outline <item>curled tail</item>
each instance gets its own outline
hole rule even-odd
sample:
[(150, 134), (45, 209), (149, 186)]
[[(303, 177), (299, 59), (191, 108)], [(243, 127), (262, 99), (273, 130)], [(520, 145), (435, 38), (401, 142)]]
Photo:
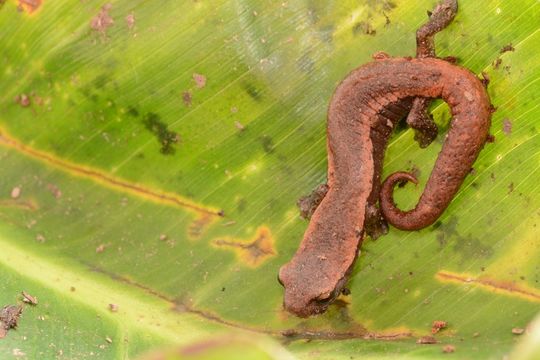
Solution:
[[(433, 224), (448, 206), (471, 169), (474, 162), (487, 139), (490, 124), (489, 109), (483, 109), (484, 116), (466, 121), (462, 118), (453, 120), (449, 134), (437, 159), (433, 170), (416, 207), (408, 211), (403, 211), (396, 207), (393, 197), (393, 190), (395, 185), (406, 182), (418, 183), (416, 177), (412, 174), (405, 172), (397, 172), (391, 175), (383, 182), (380, 194), (380, 206), (384, 216), (389, 223), (402, 230), (418, 230)], [(477, 107), (485, 107), (490, 101), (476, 101)]]

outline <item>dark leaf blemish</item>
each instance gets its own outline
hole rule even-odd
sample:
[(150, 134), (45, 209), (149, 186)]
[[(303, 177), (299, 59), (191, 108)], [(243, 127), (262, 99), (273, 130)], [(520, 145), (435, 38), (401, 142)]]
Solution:
[(169, 130), (166, 124), (162, 122), (160, 116), (154, 113), (149, 113), (145, 115), (142, 121), (146, 128), (156, 136), (161, 146), (160, 153), (167, 155), (171, 155), (175, 153), (174, 145), (180, 141), (180, 136), (175, 132)]

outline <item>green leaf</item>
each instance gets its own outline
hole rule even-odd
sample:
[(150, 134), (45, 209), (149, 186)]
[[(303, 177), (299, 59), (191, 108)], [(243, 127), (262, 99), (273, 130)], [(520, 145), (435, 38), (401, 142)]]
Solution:
[[(510, 353), (520, 337), (511, 330), (525, 327), (540, 309), (538, 220), (540, 216), (538, 110), (540, 63), (538, 59), (540, 4), (534, 0), (461, 1), (457, 19), (436, 38), (438, 56), (457, 56), (460, 64), (479, 74), (484, 70), (491, 80), (488, 91), (496, 108), (491, 129), (496, 141), (487, 144), (457, 196), (435, 226), (416, 232), (392, 231), (376, 241), (366, 239), (349, 284), (351, 295), (342, 298), (323, 315), (303, 321), (281, 310), (283, 290), (276, 280), (278, 269), (293, 256), (306, 227), (294, 203), (326, 179), (326, 108), (335, 85), (354, 68), (371, 60), (371, 54), (382, 50), (396, 57), (415, 54), (415, 31), (437, 2), (431, 0), (297, 1), (232, 0), (228, 1), (0, 1), (0, 162), (0, 305), (21, 304), (23, 290), (38, 299), (38, 305), (25, 304), (17, 326), (0, 339), (0, 357), (92, 359), (135, 358), (157, 348), (191, 348), (237, 336), (241, 339), (200, 356), (231, 356), (236, 352), (248, 358), (436, 358), (443, 355), (443, 345), (454, 345), (457, 358), (499, 358)], [(425, 184), (445, 135), (427, 149), (419, 149), (410, 130), (397, 130), (385, 157), (384, 173), (416, 168)], [(408, 187), (395, 191), (400, 207), (412, 207), (423, 189)], [(447, 321), (449, 326), (436, 334), (438, 345), (418, 345), (416, 339), (431, 334), (432, 321)], [(446, 131), (450, 116), (444, 104), (432, 108), (442, 132)], [(513, 51), (500, 52), (511, 43)], [(537, 347), (524, 354), (533, 357)]]

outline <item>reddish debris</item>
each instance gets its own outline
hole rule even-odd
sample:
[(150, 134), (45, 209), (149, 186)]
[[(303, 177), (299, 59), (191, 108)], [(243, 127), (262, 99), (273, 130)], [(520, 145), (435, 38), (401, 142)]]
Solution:
[(193, 80), (194, 80), (197, 87), (200, 88), (204, 88), (206, 84), (206, 78), (204, 75), (195, 73), (193, 75)]
[(110, 16), (109, 12), (112, 7), (111, 3), (107, 3), (101, 8), (99, 13), (92, 19), (90, 25), (93, 30), (105, 35), (108, 28), (112, 26), (114, 22), (113, 18)]
[(511, 135), (512, 129), (512, 122), (507, 118), (506, 117), (503, 121), (503, 132), (507, 135)]
[(455, 352), (455, 346), (451, 345), (444, 345), (442, 349), (443, 353), (451, 353)]
[(17, 9), (20, 11), (25, 11), (30, 14), (37, 10), (41, 5), (42, 4), (42, 0), (18, 0), (18, 4)]
[(418, 344), (436, 344), (437, 342), (437, 340), (432, 336), (424, 336), (420, 338), (415, 342)]
[(436, 320), (437, 321), (433, 321), (431, 330), (432, 334), (434, 334), (438, 333), (441, 329), (443, 329), (447, 327), (447, 323), (446, 321)]
[(33, 305), (37, 305), (38, 303), (38, 302), (37, 298), (31, 295), (25, 291), (22, 291), (23, 301), (24, 302)]
[(127, 15), (125, 19), (129, 30), (133, 30), (133, 29), (135, 25), (135, 17), (133, 12), (131, 12), (131, 13)]

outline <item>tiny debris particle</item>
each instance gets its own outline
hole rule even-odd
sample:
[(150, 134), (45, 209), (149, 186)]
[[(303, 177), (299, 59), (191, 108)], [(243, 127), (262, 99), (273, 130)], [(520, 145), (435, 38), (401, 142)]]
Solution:
[(432, 326), (432, 330), (431, 328), (432, 334), (436, 334), (437, 333), (442, 329), (446, 328), (447, 327), (447, 323), (446, 321), (436, 320), (437, 321), (433, 321)]
[(190, 107), (192, 103), (192, 95), (190, 91), (184, 91), (182, 94), (182, 98), (184, 105)]
[(513, 328), (512, 331), (513, 334), (518, 335), (522, 335), (525, 331), (525, 329), (521, 328)]
[(19, 349), (18, 348), (14, 348), (12, 351), (12, 354), (17, 357), (27, 356), (26, 355), (26, 353), (25, 353)]
[(512, 122), (507, 118), (506, 117), (503, 121), (503, 131), (507, 136), (511, 135), (512, 129)]
[(14, 305), (8, 305), (4, 306), (0, 312), (0, 339), (6, 336), (7, 332), (11, 329), (17, 328), (19, 318), (23, 310), (22, 306)]
[(125, 19), (129, 30), (132, 30), (135, 24), (135, 17), (133, 12), (131, 12), (131, 13), (127, 15)]
[(19, 104), (23, 107), (27, 107), (30, 106), (31, 102), (30, 97), (27, 95), (23, 93), (21, 94), (16, 96), (15, 98), (15, 102)]
[(105, 246), (106, 245), (102, 244), (98, 246), (95, 251), (97, 252), (95, 253), (101, 253), (105, 250)]
[(245, 126), (241, 123), (239, 121), (235, 121), (234, 124), (237, 129), (241, 131), (244, 131), (245, 130)]
[(32, 305), (37, 305), (38, 303), (38, 299), (35, 297), (26, 292), (27, 291), (22, 291), (23, 301), (23, 302), (28, 303)]
[(118, 312), (119, 307), (118, 306), (117, 304), (111, 304), (113, 303), (109, 304), (109, 310), (112, 312)]
[(47, 188), (50, 193), (57, 199), (61, 198), (62, 194), (62, 192), (56, 185), (52, 184), (48, 183), (50, 184), (47, 184)]
[(113, 341), (110, 337), (107, 336), (105, 339), (110, 345)]
[(46, 241), (45, 237), (41, 234), (37, 234), (36, 237), (36, 241), (40, 243), (44, 243)]
[(200, 89), (204, 88), (206, 86), (206, 82), (207, 80), (205, 76), (201, 74), (195, 73), (193, 75), (193, 79), (195, 82), (196, 86)]
[(419, 344), (436, 344), (437, 342), (437, 340), (432, 336), (424, 336), (417, 339), (416, 343)]
[(446, 345), (442, 347), (443, 354), (444, 353), (451, 353), (455, 352), (455, 346), (451, 345)]
[(18, 187), (14, 187), (11, 192), (11, 198), (13, 199), (18, 199), (21, 193), (21, 188), (17, 186)]
[(168, 236), (165, 234), (160, 234), (159, 239), (159, 240), (164, 241), (168, 239)]

